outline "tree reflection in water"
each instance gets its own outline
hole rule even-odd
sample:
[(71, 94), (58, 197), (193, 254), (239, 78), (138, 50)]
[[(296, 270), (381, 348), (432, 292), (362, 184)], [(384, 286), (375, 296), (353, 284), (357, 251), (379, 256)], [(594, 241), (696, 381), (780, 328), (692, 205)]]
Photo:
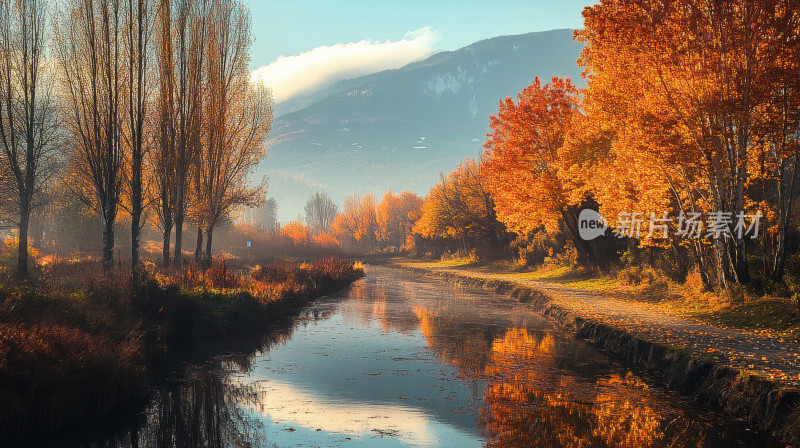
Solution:
[(239, 355), (212, 360), (206, 363), (187, 365), (185, 374), (173, 387), (155, 388), (149, 407), (144, 413), (147, 418), (139, 425), (135, 425), (122, 433), (98, 443), (92, 443), (82, 446), (130, 448), (169, 447), (183, 448), (260, 447), (270, 446), (265, 439), (263, 423), (249, 411), (246, 405), (255, 403), (259, 394), (254, 385), (244, 385), (236, 381), (235, 372), (250, 369), (250, 356)]
[[(268, 334), (263, 342), (236, 343), (237, 355), (190, 363), (174, 375), (182, 379), (153, 391), (153, 399), (141, 423), (110, 439), (98, 434), (100, 443), (81, 443), (80, 447), (272, 447), (277, 440), (275, 427), (265, 429), (261, 415), (268, 400), (283, 402), (281, 397), (244, 374), (276, 344), (288, 342), (293, 331), (340, 313), (345, 325), (310, 335), (340, 337), (342, 332), (379, 325), (380, 336), (395, 333), (406, 335), (405, 343), (422, 344), (416, 336), (420, 330), (437, 361), (452, 366), (472, 394), (455, 405), (425, 407), (441, 419), (443, 412), (462, 414), (479, 408), (478, 424), (486, 447), (715, 447), (778, 446), (776, 441), (766, 442), (744, 428), (744, 424), (721, 420), (726, 417), (709, 412), (649, 385), (586, 344), (557, 331), (523, 308), (497, 310), (498, 304), (485, 304), (486, 296), (459, 292), (442, 294), (440, 285), (405, 281), (368, 281), (361, 279), (353, 285), (345, 301), (335, 297), (299, 312), (286, 326)], [(376, 361), (370, 357), (381, 345), (365, 349), (354, 342), (352, 348), (358, 359), (370, 358), (362, 364), (354, 360), (352, 371), (376, 380), (387, 375), (373, 376)], [(334, 396), (319, 394), (341, 409), (369, 397), (383, 404), (381, 390), (374, 395), (365, 394)], [(427, 365), (423, 355), (419, 360), (391, 357), (391, 363), (417, 362), (415, 374), (434, 376), (435, 381), (442, 380), (439, 367)], [(318, 446), (330, 446), (339, 433), (321, 431), (308, 437)], [(418, 385), (410, 386), (405, 396), (426, 393), (424, 376)], [(322, 419), (331, 407), (315, 409)], [(381, 438), (375, 445), (397, 441)], [(440, 398), (453, 399), (447, 391)], [(271, 431), (273, 442), (264, 435)], [(285, 362), (295, 362), (290, 355)]]
[(718, 447), (763, 446), (755, 434), (751, 441), (741, 440), (742, 431), (736, 431), (736, 435), (728, 435), (724, 425), (732, 422), (717, 422), (689, 413), (664, 392), (650, 387), (635, 374), (610, 367), (607, 360), (587, 345), (567, 338), (554, 338), (550, 332), (529, 330), (521, 326), (504, 329), (494, 326), (463, 322), (459, 316), (444, 309), (432, 310), (419, 308), (415, 310), (428, 345), (441, 360), (457, 368), (465, 381), (485, 381), (480, 423), (489, 448), (526, 447)]
[(237, 373), (249, 372), (257, 356), (277, 344), (285, 343), (291, 336), (297, 325), (330, 318), (331, 310), (302, 309), (291, 324), (275, 327), (272, 331), (253, 341), (250, 347), (243, 349), (240, 340), (237, 346), (241, 351), (223, 356), (214, 357), (203, 362), (193, 361), (184, 364), (184, 372), (175, 372), (173, 377), (179, 379), (168, 382), (168, 386), (153, 387), (149, 407), (141, 415), (145, 416), (136, 424), (126, 424), (121, 432), (114, 434), (96, 434), (96, 440), (79, 442), (76, 446), (87, 448), (150, 448), (173, 447), (177, 448), (264, 447), (276, 446), (266, 440), (263, 421), (251, 411), (259, 402), (263, 393), (258, 384), (244, 384), (238, 380)]
[(237, 383), (231, 373), (232, 362), (228, 361), (215, 369), (204, 367), (195, 367), (188, 370), (180, 386), (174, 389), (157, 391), (148, 417), (149, 423), (140, 437), (143, 446), (164, 447), (168, 446), (185, 447), (256, 447), (265, 445), (262, 422), (250, 413), (246, 405), (256, 403), (258, 395), (254, 387)]

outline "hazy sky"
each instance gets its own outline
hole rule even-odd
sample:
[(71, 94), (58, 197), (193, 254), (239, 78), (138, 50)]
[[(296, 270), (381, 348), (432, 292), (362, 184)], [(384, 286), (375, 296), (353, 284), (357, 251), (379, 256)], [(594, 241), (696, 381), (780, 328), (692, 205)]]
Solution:
[(276, 101), (326, 85), (340, 79), (358, 76), (389, 68), (398, 68), (412, 61), (423, 59), (438, 50), (453, 50), (485, 38), (562, 28), (578, 28), (582, 26), (581, 12), (585, 6), (596, 2), (569, 0), (346, 0), (340, 1), (314, 0), (276, 1), (250, 0), (255, 42), (252, 49), (251, 69), (274, 91)]

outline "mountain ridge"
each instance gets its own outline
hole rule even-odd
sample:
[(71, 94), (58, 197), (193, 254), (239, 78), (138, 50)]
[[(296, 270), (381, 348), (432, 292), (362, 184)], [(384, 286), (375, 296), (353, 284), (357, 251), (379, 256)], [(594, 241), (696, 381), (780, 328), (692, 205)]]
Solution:
[(399, 190), (408, 189), (423, 195), (437, 181), (439, 172), (451, 170), (467, 156), (479, 156), (488, 130), (489, 115), (497, 112), (499, 101), (508, 96), (514, 96), (538, 76), (545, 80), (555, 76), (569, 76), (580, 84), (580, 68), (575, 64), (583, 46), (572, 39), (572, 30), (563, 29), (485, 39), (453, 51), (444, 51), (397, 69), (391, 69), (338, 82), (320, 91), (325, 95), (303, 108), (277, 117), (267, 141), (269, 155), (258, 172), (269, 176), (271, 195), (278, 200), (280, 220), (292, 219), (301, 213), (306, 199), (315, 191), (325, 192), (341, 205), (346, 194), (371, 192), (379, 196), (387, 189)]

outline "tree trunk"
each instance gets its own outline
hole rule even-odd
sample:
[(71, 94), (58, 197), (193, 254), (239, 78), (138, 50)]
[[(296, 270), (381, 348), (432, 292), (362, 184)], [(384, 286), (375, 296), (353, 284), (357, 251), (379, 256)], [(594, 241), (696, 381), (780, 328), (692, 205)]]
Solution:
[(140, 226), (142, 206), (141, 191), (141, 179), (140, 177), (138, 188), (134, 183), (132, 196), (131, 231), (131, 268), (135, 270), (139, 262), (139, 251), (141, 226)]
[(591, 245), (580, 237), (578, 226), (578, 221), (577, 216), (573, 210), (565, 209), (560, 211), (568, 232), (577, 252), (578, 262), (585, 266), (594, 268), (598, 267), (596, 257)]
[(184, 218), (183, 213), (181, 210), (182, 206), (182, 202), (179, 198), (179, 202), (176, 206), (175, 231), (175, 245), (173, 261), (176, 265), (181, 263), (182, 259), (182, 234), (184, 223)]
[[(142, 178), (142, 155), (140, 146), (138, 150), (134, 149), (131, 178), (131, 267), (134, 272), (138, 269), (139, 259), (141, 224), (143, 205)], [(141, 141), (137, 144), (141, 145)]]
[(725, 240), (720, 238), (715, 240), (713, 245), (714, 249), (717, 280), (717, 284), (727, 290), (728, 288), (728, 283), (731, 278), (730, 271), (728, 268), (730, 264), (728, 248), (725, 242)]
[(114, 221), (103, 217), (102, 222), (103, 227), (102, 232), (102, 263), (104, 271), (110, 271), (113, 267), (113, 259), (114, 255), (113, 251), (114, 247)]
[(30, 217), (30, 211), (29, 204), (24, 201), (23, 202), (20, 207), (19, 237), (18, 246), (17, 274), (22, 279), (27, 279), (29, 262), (28, 257), (28, 233)]
[(712, 291), (713, 289), (708, 273), (708, 262), (707, 262), (703, 247), (703, 245), (696, 241), (692, 244), (692, 248), (695, 254), (699, 273), (703, 287), (705, 292)]
[(787, 187), (784, 187), (783, 180), (785, 177), (785, 170), (779, 178), (778, 183), (778, 202), (779, 206), (778, 231), (778, 237), (777, 246), (773, 260), (772, 273), (774, 283), (780, 282), (783, 278), (785, 270), (785, 263), (786, 255), (785, 250), (786, 246), (785, 242), (792, 212), (793, 201), (795, 194), (795, 188), (800, 172), (797, 168), (797, 160), (795, 156), (790, 162), (791, 172), (792, 173)]
[(212, 241), (213, 229), (209, 228), (206, 232), (206, 246), (205, 251), (204, 262), (208, 266), (210, 266), (212, 261)]
[[(737, 280), (741, 284), (746, 284), (750, 282), (749, 268), (747, 262), (745, 237), (744, 233), (740, 238), (736, 232), (733, 236), (735, 241), (735, 257), (734, 268)], [(737, 179), (735, 203), (735, 209), (733, 219), (741, 213), (744, 213), (744, 185), (747, 174), (746, 167), (737, 169)], [(740, 149), (740, 157), (746, 156), (746, 149)], [(746, 140), (740, 140), (740, 146), (747, 144)]]
[(172, 226), (170, 225), (165, 227), (163, 234), (162, 253), (163, 261), (163, 265), (165, 268), (169, 267), (170, 261), (170, 241)]
[(199, 226), (197, 229), (197, 234), (195, 252), (195, 262), (199, 263), (202, 261), (203, 249), (202, 250), (203, 242), (203, 231)]

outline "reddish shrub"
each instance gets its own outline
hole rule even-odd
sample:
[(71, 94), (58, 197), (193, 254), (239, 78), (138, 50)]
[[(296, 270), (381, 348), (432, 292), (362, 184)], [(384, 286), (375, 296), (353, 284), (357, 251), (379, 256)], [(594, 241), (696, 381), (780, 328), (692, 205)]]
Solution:
[(211, 268), (206, 271), (205, 276), (205, 282), (206, 286), (217, 288), (235, 288), (239, 286), (238, 278), (234, 272), (229, 267), (226, 261), (223, 257), (218, 257), (213, 264)]

